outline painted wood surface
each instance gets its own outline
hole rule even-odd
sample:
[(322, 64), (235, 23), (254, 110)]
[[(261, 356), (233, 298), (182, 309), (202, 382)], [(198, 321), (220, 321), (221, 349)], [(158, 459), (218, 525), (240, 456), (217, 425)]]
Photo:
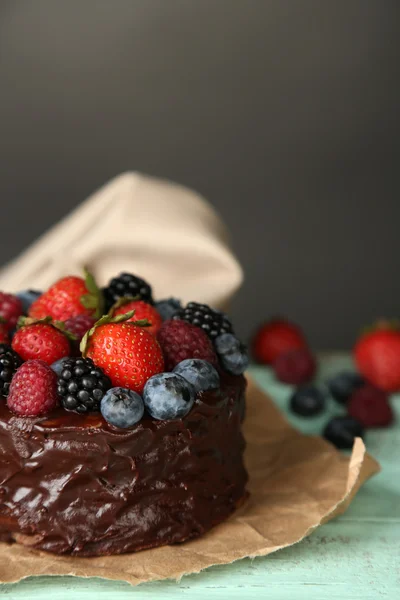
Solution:
[[(243, 560), (230, 565), (211, 568), (197, 575), (185, 577), (178, 583), (172, 581), (151, 583), (134, 588), (123, 582), (114, 582), (98, 579), (84, 579), (69, 577), (30, 578), (20, 583), (0, 586), (0, 596), (8, 600), (48, 600), (54, 594), (58, 600), (87, 600), (168, 599), (189, 598), (193, 600), (255, 599), (268, 598), (281, 600), (358, 600), (375, 600), (382, 598), (398, 599), (400, 595), (400, 395), (392, 399), (397, 416), (397, 425), (387, 430), (376, 430), (368, 432), (366, 439), (367, 448), (381, 463), (383, 471), (364, 486), (345, 515), (323, 526), (299, 544), (266, 557), (253, 560)], [(307, 420), (295, 417), (286, 411), (291, 388), (277, 383), (268, 369), (252, 367), (252, 374), (263, 388), (267, 390), (295, 426), (307, 433), (319, 433), (331, 414), (339, 414), (341, 409), (331, 400), (328, 410), (323, 416)], [(335, 356), (321, 360), (321, 378), (350, 363), (346, 356)]]

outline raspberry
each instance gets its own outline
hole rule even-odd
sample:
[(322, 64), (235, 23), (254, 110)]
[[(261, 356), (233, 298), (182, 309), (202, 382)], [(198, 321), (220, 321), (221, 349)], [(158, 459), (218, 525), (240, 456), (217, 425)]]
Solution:
[(8, 329), (5, 323), (0, 318), (0, 343), (3, 344), (9, 344), (10, 341)]
[(21, 300), (15, 296), (11, 294), (0, 292), (0, 317), (2, 317), (5, 323), (8, 330), (11, 330), (15, 328), (19, 317), (22, 315), (23, 311)]
[(185, 321), (177, 320), (169, 320), (164, 322), (159, 331), (157, 337), (164, 355), (166, 370), (171, 371), (177, 364), (186, 359), (191, 358), (196, 358), (205, 360), (215, 366), (217, 365), (217, 358), (211, 341), (203, 330)]
[(297, 385), (307, 383), (313, 379), (316, 369), (316, 363), (314, 358), (310, 351), (306, 348), (302, 348), (289, 351), (279, 355), (272, 364), (274, 370), (277, 378), (281, 381), (288, 384)]
[(57, 389), (57, 376), (50, 367), (44, 361), (38, 360), (29, 360), (20, 367), (15, 374), (11, 382), (9, 395), (7, 400), (7, 404), (10, 410), (20, 416), (37, 416), (45, 414), (55, 408), (58, 402)]
[(391, 424), (394, 418), (393, 412), (388, 400), (386, 393), (370, 385), (366, 385), (356, 390), (351, 397), (348, 406), (348, 414), (359, 421), (365, 428), (376, 427), (385, 427)]
[(88, 315), (81, 314), (70, 318), (65, 321), (65, 329), (76, 337), (76, 341), (79, 345), (79, 343), (87, 331), (92, 328), (96, 321), (92, 316)]

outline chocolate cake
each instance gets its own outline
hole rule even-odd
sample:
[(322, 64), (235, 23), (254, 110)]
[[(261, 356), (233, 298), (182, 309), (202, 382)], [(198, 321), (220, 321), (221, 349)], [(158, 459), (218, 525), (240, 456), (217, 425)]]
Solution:
[[(64, 343), (65, 325), (51, 320), (52, 302), (56, 298), (57, 309), (70, 319), (71, 307), (80, 305), (69, 300), (61, 305), (52, 287), (49, 296), (40, 296), (10, 343), (0, 343), (0, 436), (0, 541), (21, 544), (49, 552), (79, 556), (92, 556), (116, 554), (182, 542), (203, 534), (229, 516), (245, 500), (247, 475), (243, 462), (244, 444), (241, 428), (245, 411), (245, 379), (242, 374), (247, 363), (247, 356), (225, 315), (208, 307), (176, 311), (174, 317), (157, 312), (147, 287), (146, 301), (128, 298), (127, 312), (114, 313), (112, 308), (84, 335), (79, 352), (75, 340)], [(68, 293), (83, 285), (70, 277), (68, 283)], [(30, 316), (44, 307), (51, 315), (36, 319)], [(144, 312), (142, 321), (133, 321), (132, 302), (138, 312)], [(91, 326), (91, 312), (79, 316), (80, 327), (87, 318), (87, 327)], [(129, 275), (123, 283), (130, 286), (134, 276)], [(118, 310), (127, 302), (117, 301)], [(93, 292), (93, 280), (88, 289)]]

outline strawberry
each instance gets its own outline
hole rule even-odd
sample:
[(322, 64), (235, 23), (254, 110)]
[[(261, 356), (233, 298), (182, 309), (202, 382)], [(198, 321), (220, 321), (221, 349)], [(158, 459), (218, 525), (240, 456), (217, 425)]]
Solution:
[(162, 324), (162, 317), (154, 307), (148, 303), (142, 300), (136, 300), (133, 298), (126, 297), (122, 298), (111, 308), (110, 313), (114, 316), (121, 315), (134, 310), (134, 316), (126, 322), (145, 319), (151, 325), (145, 329), (151, 334), (156, 335)]
[(2, 292), (0, 292), (0, 315), (7, 329), (10, 330), (14, 329), (17, 323), (18, 319), (23, 313), (23, 308), (21, 300), (16, 296)]
[(388, 322), (381, 322), (373, 329), (368, 331), (361, 336), (354, 347), (354, 357), (359, 370), (365, 378), (376, 387), (388, 392), (395, 392), (400, 390), (400, 330), (396, 324), (392, 324)]
[[(52, 324), (50, 317), (41, 321), (37, 321), (27, 318), (20, 320), (22, 326), (18, 329), (13, 338), (12, 343), (13, 350), (24, 360), (28, 360), (39, 359), (50, 365), (56, 361), (70, 354), (70, 344), (68, 339), (64, 332), (57, 328), (56, 323)], [(59, 328), (62, 325), (58, 324)]]
[(284, 319), (276, 318), (264, 324), (257, 332), (252, 343), (252, 352), (255, 360), (260, 363), (265, 364), (271, 364), (281, 354), (293, 350), (307, 348), (307, 343), (303, 334), (298, 326)]
[(141, 394), (145, 384), (150, 377), (164, 370), (164, 361), (161, 348), (155, 337), (142, 326), (143, 322), (127, 322), (133, 315), (133, 311), (113, 317), (109, 315), (102, 317), (84, 337), (81, 344), (81, 350), (84, 357), (91, 358), (96, 365), (109, 377), (114, 387), (121, 387), (129, 389)]
[(5, 344), (9, 344), (9, 336), (8, 329), (3, 319), (0, 316), (0, 344), (4, 343)]
[(86, 279), (75, 276), (68, 276), (61, 279), (51, 286), (48, 291), (42, 294), (31, 306), (28, 313), (30, 317), (37, 319), (42, 319), (49, 316), (58, 321), (65, 321), (70, 318), (80, 315), (89, 315), (98, 318), (102, 315), (103, 309), (103, 300), (102, 295), (92, 275), (86, 271)]

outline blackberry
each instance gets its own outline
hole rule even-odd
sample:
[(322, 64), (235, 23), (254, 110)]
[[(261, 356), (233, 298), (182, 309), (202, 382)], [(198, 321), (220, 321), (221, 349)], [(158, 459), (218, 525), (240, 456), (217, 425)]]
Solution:
[(190, 302), (173, 317), (174, 320), (183, 320), (203, 329), (206, 334), (213, 340), (220, 335), (224, 333), (233, 333), (233, 326), (225, 313), (211, 308), (207, 305), (194, 302)]
[(23, 361), (19, 355), (12, 349), (10, 345), (2, 343), (4, 344), (0, 344), (0, 395), (4, 397), (8, 396), (10, 384), (13, 376), (16, 371), (21, 365)]
[(108, 311), (111, 307), (119, 298), (128, 296), (135, 297), (153, 305), (152, 290), (149, 284), (142, 279), (132, 274), (124, 272), (110, 281), (108, 286), (103, 289), (106, 311)]
[(95, 365), (91, 359), (77, 358), (69, 358), (63, 361), (63, 368), (58, 378), (57, 388), (63, 407), (67, 410), (79, 413), (95, 412), (100, 410), (100, 403), (106, 391), (111, 388), (111, 382), (101, 369)]

